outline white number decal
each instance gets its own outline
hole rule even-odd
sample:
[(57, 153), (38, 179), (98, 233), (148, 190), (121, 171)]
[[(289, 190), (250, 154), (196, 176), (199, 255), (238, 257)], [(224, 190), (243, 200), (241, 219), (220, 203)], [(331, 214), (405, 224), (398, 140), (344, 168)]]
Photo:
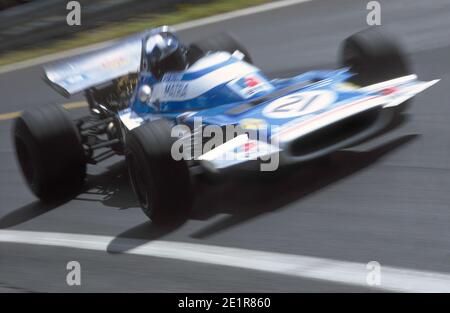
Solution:
[(272, 118), (292, 118), (316, 112), (327, 107), (334, 102), (336, 96), (333, 91), (325, 90), (315, 90), (311, 91), (299, 92), (277, 99), (264, 108), (263, 113), (266, 116)]

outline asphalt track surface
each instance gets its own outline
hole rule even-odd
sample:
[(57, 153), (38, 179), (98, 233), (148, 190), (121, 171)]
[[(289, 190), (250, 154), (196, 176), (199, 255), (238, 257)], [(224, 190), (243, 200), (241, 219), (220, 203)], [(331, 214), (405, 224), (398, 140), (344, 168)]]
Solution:
[[(402, 124), (395, 130), (363, 145), (333, 154), (329, 162), (312, 163), (294, 170), (286, 177), (273, 181), (236, 181), (215, 185), (202, 184), (198, 188), (198, 202), (190, 219), (182, 225), (168, 229), (157, 228), (150, 223), (138, 207), (128, 184), (123, 163), (117, 159), (88, 170), (90, 174), (86, 190), (75, 199), (61, 204), (46, 206), (37, 201), (26, 187), (15, 162), (11, 139), (11, 121), (0, 121), (0, 229), (112, 236), (115, 244), (132, 237), (146, 243), (156, 240), (184, 242), (317, 257), (365, 264), (373, 259), (386, 266), (450, 274), (450, 117), (450, 1), (399, 0), (382, 2), (382, 23), (400, 38), (419, 77), (425, 79), (442, 78), (438, 84), (418, 96)], [(75, 249), (0, 242), (0, 291), (62, 291), (73, 291), (224, 292), (374, 291), (369, 288), (237, 268), (170, 259)], [(339, 43), (347, 36), (366, 27), (366, 1), (328, 1), (319, 0), (183, 31), (180, 35), (188, 41), (226, 30), (235, 34), (246, 44), (256, 63), (271, 76), (286, 76), (314, 68), (335, 68)], [(0, 75), (1, 113), (18, 111), (28, 107), (68, 102), (42, 83), (40, 66), (36, 66)], [(67, 261), (76, 260), (81, 263), (83, 281), (81, 287), (68, 287), (65, 280)], [(84, 110), (74, 110), (72, 114), (82, 114)]]

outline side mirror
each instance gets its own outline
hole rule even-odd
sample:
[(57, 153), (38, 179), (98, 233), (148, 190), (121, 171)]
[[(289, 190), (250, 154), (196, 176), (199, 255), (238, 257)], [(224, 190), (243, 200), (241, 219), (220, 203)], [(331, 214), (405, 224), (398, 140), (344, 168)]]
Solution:
[(147, 103), (150, 99), (152, 91), (151, 87), (147, 85), (144, 85), (140, 87), (138, 93), (138, 99), (142, 102)]

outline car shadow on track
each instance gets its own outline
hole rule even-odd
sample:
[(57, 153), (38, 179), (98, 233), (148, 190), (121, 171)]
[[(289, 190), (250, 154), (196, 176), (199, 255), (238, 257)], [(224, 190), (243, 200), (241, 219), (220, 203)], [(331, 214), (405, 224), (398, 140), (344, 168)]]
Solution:
[[(265, 180), (248, 178), (233, 180), (232, 182), (219, 184), (199, 183), (196, 188), (197, 201), (190, 218), (194, 220), (207, 220), (218, 214), (226, 214), (225, 217), (191, 234), (193, 238), (202, 239), (245, 222), (269, 212), (273, 212), (283, 208), (290, 203), (301, 199), (357, 172), (372, 165), (385, 155), (415, 139), (418, 135), (403, 136), (382, 144), (368, 151), (360, 152), (344, 150), (334, 153), (327, 159), (313, 162), (292, 168), (284, 174), (274, 179)], [(137, 247), (150, 241), (155, 240), (176, 230), (181, 224), (163, 227), (154, 225), (150, 222), (144, 222), (116, 236), (114, 240), (108, 245), (108, 253), (121, 253)]]
[[(337, 152), (324, 161), (301, 165), (294, 168), (285, 175), (276, 180), (252, 182), (246, 181), (236, 181), (220, 188), (206, 187), (213, 190), (206, 190), (199, 206), (194, 213), (198, 219), (207, 219), (212, 215), (219, 213), (228, 213), (226, 217), (192, 234), (191, 237), (201, 239), (242, 223), (266, 213), (275, 211), (295, 201), (299, 201), (303, 198), (353, 174), (373, 164), (383, 156), (416, 138), (418, 135), (407, 135), (385, 143), (369, 151), (359, 152), (346, 150)], [(215, 199), (223, 200), (218, 204)], [(215, 203), (214, 207), (207, 204)]]
[(121, 210), (128, 209), (134, 207), (139, 207), (139, 204), (130, 186), (125, 162), (123, 159), (107, 167), (105, 171), (96, 175), (88, 175), (86, 187), (84, 191), (76, 197), (77, 200), (88, 201), (101, 202), (104, 206), (117, 208)]
[(21, 207), (15, 210), (0, 218), (0, 229), (4, 229), (16, 226), (38, 217), (64, 204), (66, 201), (61, 201), (50, 203), (44, 203), (38, 200), (31, 203)]
[(0, 229), (10, 228), (25, 223), (62, 206), (73, 199), (84, 201), (100, 201), (104, 206), (126, 209), (132, 207), (138, 207), (139, 205), (129, 185), (124, 161), (120, 161), (107, 167), (105, 171), (96, 175), (88, 174), (87, 182), (81, 193), (72, 195), (52, 202), (43, 202), (38, 200), (16, 209), (0, 218)]
[(162, 237), (174, 231), (184, 223), (169, 225), (165, 226), (153, 225), (151, 221), (147, 221), (125, 231), (117, 236), (108, 244), (107, 248), (107, 252), (113, 254), (123, 253), (157, 239)]

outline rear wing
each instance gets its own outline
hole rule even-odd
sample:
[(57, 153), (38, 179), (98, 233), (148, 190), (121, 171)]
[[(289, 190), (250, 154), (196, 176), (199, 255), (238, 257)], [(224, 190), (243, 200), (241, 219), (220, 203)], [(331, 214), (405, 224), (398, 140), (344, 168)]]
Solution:
[(82, 91), (108, 82), (119, 77), (132, 73), (137, 73), (140, 67), (142, 39), (148, 36), (169, 30), (168, 26), (164, 26), (139, 33), (115, 42), (106, 47), (95, 51), (89, 52), (57, 61), (44, 66), (45, 80), (57, 91), (64, 96), (68, 97)]

